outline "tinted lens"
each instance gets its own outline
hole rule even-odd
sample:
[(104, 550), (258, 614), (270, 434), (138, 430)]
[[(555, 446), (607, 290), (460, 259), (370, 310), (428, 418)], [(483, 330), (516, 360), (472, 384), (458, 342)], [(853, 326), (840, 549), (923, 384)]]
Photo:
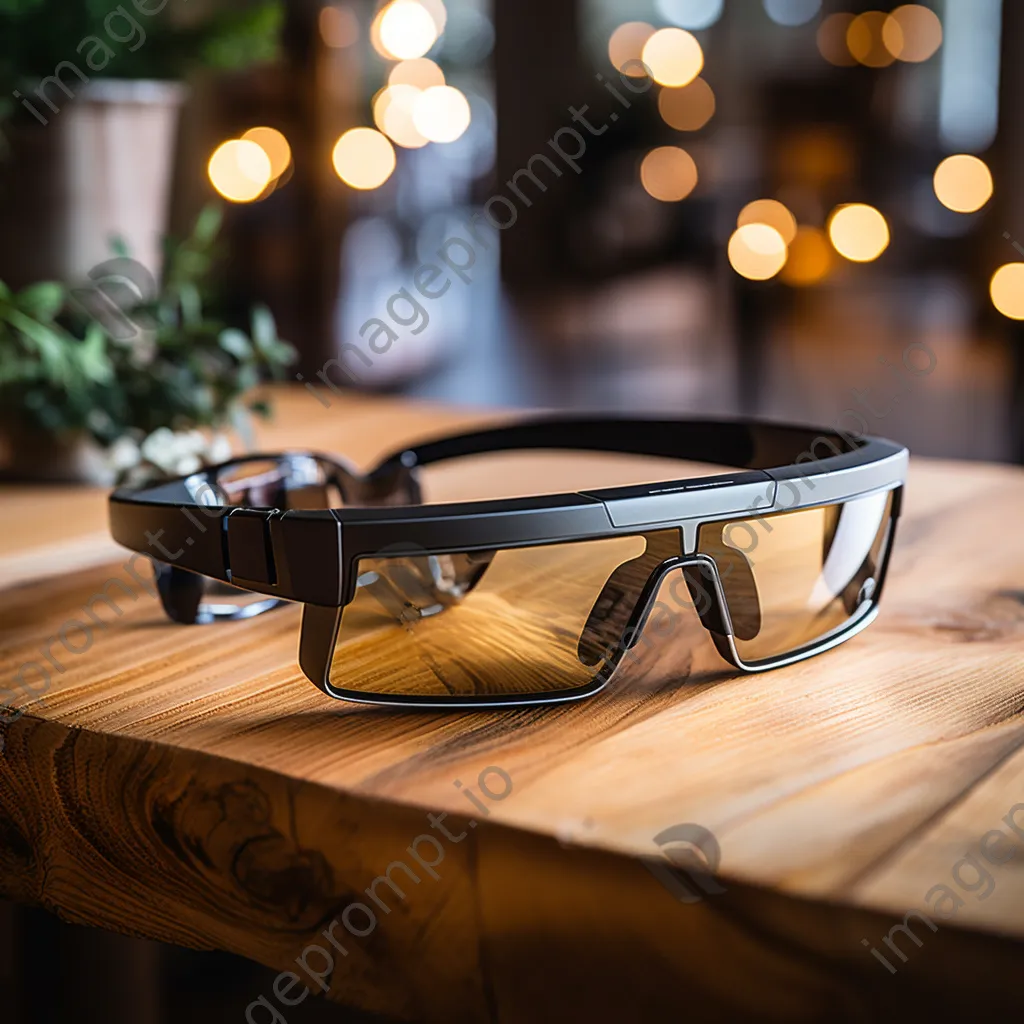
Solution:
[(700, 528), (698, 549), (716, 559), (733, 625), (737, 650), (744, 661), (755, 662), (788, 654), (819, 641), (845, 626), (870, 602), (878, 586), (891, 532), (893, 496), (889, 491), (841, 503), (754, 518), (707, 524)]
[(677, 530), (580, 542), (484, 552), (366, 558), (359, 560), (356, 593), (343, 612), (329, 675), (333, 687), (379, 695), (405, 695), (431, 699), (526, 696), (573, 690), (590, 683), (616, 660), (624, 630), (653, 569), (665, 557), (679, 553)]

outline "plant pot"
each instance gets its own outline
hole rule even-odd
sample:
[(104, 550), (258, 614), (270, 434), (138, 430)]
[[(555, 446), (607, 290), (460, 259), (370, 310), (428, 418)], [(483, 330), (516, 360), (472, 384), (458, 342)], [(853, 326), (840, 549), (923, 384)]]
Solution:
[(125, 240), (131, 255), (159, 278), (161, 257), (160, 242), (166, 227), (178, 115), (186, 90), (180, 83), (138, 80), (94, 80), (81, 85), (71, 76), (69, 87), (78, 86), (69, 97), (53, 86), (46, 91), (57, 111), (50, 110), (27, 86), (22, 91), (47, 123), (42, 125), (30, 111), (18, 105), (5, 130), (12, 150), (0, 163), (0, 220), (5, 226), (6, 245), (0, 251), (0, 278), (16, 288), (41, 280), (82, 281), (92, 267), (112, 257), (111, 239), (119, 236)]

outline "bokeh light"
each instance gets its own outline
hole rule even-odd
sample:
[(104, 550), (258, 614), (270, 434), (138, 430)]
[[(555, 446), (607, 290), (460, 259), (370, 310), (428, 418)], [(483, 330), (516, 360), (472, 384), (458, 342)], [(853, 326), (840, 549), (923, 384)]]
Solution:
[(751, 223), (760, 223), (769, 225), (777, 230), (787, 245), (793, 240), (797, 232), (797, 223), (795, 217), (783, 203), (773, 199), (760, 199), (748, 203), (741, 211), (737, 219), (737, 226), (741, 226)]
[(416, 128), (413, 118), (414, 105), (421, 95), (421, 90), (412, 85), (404, 84), (388, 85), (378, 92), (373, 101), (373, 118), (377, 127), (396, 143), (404, 148), (414, 149), (424, 147), (430, 141)]
[(456, 140), (464, 133), (470, 124), (471, 116), (469, 104), (464, 94), (456, 88), (446, 85), (429, 87), (418, 95), (413, 107), (412, 116), (415, 128), (430, 141), (440, 143), (448, 143)]
[(261, 126), (247, 130), (240, 138), (254, 142), (263, 149), (270, 161), (272, 178), (277, 179), (286, 171), (291, 161), (291, 150), (288, 141), (280, 131), (271, 127)]
[(444, 32), (447, 22), (448, 13), (443, 0), (417, 0), (428, 12), (431, 16), (435, 24), (437, 35), (439, 36)]
[(1004, 265), (997, 269), (990, 281), (990, 297), (996, 309), (1006, 317), (1016, 320), (1024, 320), (1024, 262), (1015, 262)]
[(359, 36), (359, 27), (357, 18), (351, 7), (346, 4), (335, 6), (329, 5), (320, 9), (318, 20), (319, 32), (324, 43), (329, 47), (339, 49), (345, 48), (356, 42)]
[(394, 170), (396, 163), (395, 151), (387, 137), (372, 128), (358, 127), (347, 131), (337, 140), (332, 153), (332, 162), (337, 175), (351, 187), (362, 190), (374, 189), (386, 182)]
[(389, 85), (409, 85), (423, 90), (435, 85), (444, 85), (446, 80), (443, 72), (439, 65), (429, 58), (418, 58), (399, 62), (391, 69), (388, 79)]
[(918, 63), (929, 59), (941, 46), (943, 33), (941, 21), (934, 11), (920, 4), (910, 4), (897, 7), (883, 23), (882, 38), (885, 46), (894, 57), (905, 62)]
[(658, 98), (658, 107), (660, 115), (669, 126), (679, 131), (696, 131), (703, 127), (714, 115), (716, 104), (714, 92), (703, 78), (698, 77), (689, 84), (680, 88), (662, 88)]
[(706, 29), (719, 20), (723, 10), (724, 0), (655, 0), (655, 6), (665, 20), (684, 29), (699, 30)]
[(664, 146), (653, 149), (646, 154), (641, 163), (640, 170), (641, 183), (650, 196), (664, 202), (673, 202), (682, 200), (692, 192), (698, 181), (697, 167), (692, 157), (683, 148), (672, 146)]
[(654, 27), (644, 22), (627, 22), (615, 29), (609, 40), (608, 50), (610, 62), (616, 69), (630, 77), (645, 77), (645, 71), (635, 64), (625, 67), (627, 63), (641, 60), (644, 45), (654, 32)]
[(847, 45), (847, 32), (854, 19), (854, 15), (847, 13), (835, 13), (824, 19), (818, 29), (816, 37), (818, 48), (823, 57), (830, 63), (837, 66), (852, 66), (856, 64), (856, 60), (852, 56)]
[(662, 86), (679, 87), (687, 85), (697, 77), (702, 69), (704, 61), (703, 52), (697, 39), (688, 31), (678, 28), (665, 28), (654, 32), (643, 46), (641, 58), (650, 70), (651, 77)]
[(230, 201), (238, 203), (249, 202), (259, 197), (268, 186), (272, 178), (271, 160), (261, 146), (252, 140), (234, 139), (222, 143), (212, 154), (208, 163), (208, 174), (210, 182), (219, 194)]
[(783, 238), (776, 229), (766, 224), (750, 223), (737, 228), (728, 241), (728, 257), (730, 264), (739, 275), (750, 280), (767, 280), (780, 272), (787, 261), (787, 247)]
[(788, 249), (788, 258), (779, 278), (787, 284), (798, 287), (806, 287), (819, 283), (831, 272), (834, 263), (833, 250), (824, 231), (819, 228), (805, 225), (799, 227)]
[(883, 36), (883, 30), (889, 15), (879, 11), (867, 11), (854, 18), (849, 24), (846, 34), (846, 44), (850, 54), (857, 62), (865, 66), (875, 68), (885, 67), (893, 62), (895, 57), (886, 45)]
[(371, 33), (371, 37), (384, 56), (390, 59), (412, 59), (422, 56), (433, 46), (438, 36), (437, 25), (428, 10), (417, 0), (395, 0), (382, 9), (374, 20), (376, 31)]
[(764, 7), (769, 17), (778, 24), (789, 27), (793, 27), (805, 24), (814, 18), (820, 10), (823, 0), (764, 0)]
[(985, 162), (976, 156), (965, 154), (958, 154), (946, 158), (937, 167), (933, 177), (933, 184), (936, 196), (942, 204), (951, 210), (961, 213), (975, 212), (985, 205), (993, 194), (993, 181), (991, 173)]
[(869, 262), (879, 257), (889, 244), (890, 238), (888, 225), (882, 214), (871, 205), (856, 203), (838, 207), (833, 211), (828, 224), (829, 237), (837, 252), (849, 260), (856, 262)]

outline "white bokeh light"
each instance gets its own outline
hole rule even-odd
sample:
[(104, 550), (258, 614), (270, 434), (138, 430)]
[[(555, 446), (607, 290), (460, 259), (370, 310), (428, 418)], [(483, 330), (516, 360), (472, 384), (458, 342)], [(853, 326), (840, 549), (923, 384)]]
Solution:
[(440, 143), (450, 143), (459, 138), (469, 126), (471, 119), (471, 113), (468, 101), (463, 93), (455, 87), (445, 85), (432, 87), (422, 91), (416, 99), (412, 109), (412, 120), (417, 132), (430, 141)]
[(679, 27), (692, 30), (701, 30), (709, 27), (719, 20), (723, 10), (724, 0), (655, 0), (655, 7), (664, 19)]

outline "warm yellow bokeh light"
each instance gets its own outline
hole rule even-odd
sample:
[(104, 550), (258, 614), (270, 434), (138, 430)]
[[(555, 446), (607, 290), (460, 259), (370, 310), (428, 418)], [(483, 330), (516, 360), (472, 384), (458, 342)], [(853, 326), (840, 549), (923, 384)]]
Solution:
[(679, 88), (663, 88), (659, 94), (658, 103), (659, 112), (666, 124), (678, 131), (698, 131), (711, 119), (715, 111), (716, 103), (714, 94), (711, 88), (703, 78), (698, 77), (686, 86)]
[[(867, 11), (853, 19), (846, 32), (846, 45), (853, 58), (859, 63), (866, 66), (876, 68), (884, 67), (892, 63), (895, 59), (883, 40), (883, 29), (890, 16), (880, 11)], [(898, 25), (894, 28), (890, 28), (890, 37), (900, 32)]]
[(271, 178), (278, 179), (287, 169), (291, 161), (291, 151), (288, 141), (280, 131), (271, 127), (261, 126), (247, 130), (240, 138), (254, 142), (263, 149), (270, 161), (271, 167)]
[(367, 190), (379, 187), (390, 177), (396, 165), (395, 151), (387, 137), (372, 128), (360, 127), (348, 130), (337, 140), (332, 153), (332, 163), (337, 174), (345, 183), (356, 189)]
[(422, 91), (416, 99), (412, 114), (414, 126), (429, 141), (440, 143), (450, 143), (459, 138), (468, 128), (471, 118), (469, 103), (463, 93), (451, 86), (443, 85), (432, 87)]
[(1016, 320), (1024, 320), (1024, 262), (1015, 262), (1001, 266), (996, 270), (990, 282), (990, 296), (995, 308), (1006, 317)]
[(818, 283), (830, 273), (834, 262), (833, 251), (823, 230), (812, 226), (800, 226), (789, 246), (787, 262), (780, 275), (782, 281), (792, 286), (805, 287)]
[(837, 252), (849, 260), (856, 262), (869, 262), (879, 257), (889, 244), (890, 238), (888, 225), (882, 214), (872, 206), (858, 203), (838, 207), (832, 214), (828, 226), (829, 237)]
[(438, 36), (437, 25), (428, 10), (417, 0), (394, 0), (378, 13), (376, 36), (384, 55), (390, 59), (414, 59), (422, 56), (433, 46)]
[(736, 229), (729, 240), (727, 252), (730, 264), (739, 275), (750, 280), (766, 280), (778, 274), (787, 261), (787, 246), (781, 234), (773, 227), (760, 223), (748, 223)]
[(659, 84), (670, 87), (682, 87), (694, 80), (701, 72), (704, 62), (703, 52), (696, 37), (686, 30), (678, 28), (664, 28), (653, 33), (643, 46), (641, 59), (650, 70), (651, 77)]
[(933, 179), (935, 193), (941, 203), (951, 210), (962, 213), (975, 212), (985, 205), (993, 194), (993, 181), (991, 173), (984, 161), (974, 155), (958, 154), (946, 158), (937, 166)]
[(321, 8), (318, 19), (318, 24), (321, 37), (326, 46), (333, 48), (345, 48), (358, 41), (359, 31), (358, 21), (352, 8), (348, 6), (329, 6)]
[(380, 24), (386, 8), (379, 9), (371, 22), (368, 33), (370, 41), (377, 54), (387, 60), (393, 60), (392, 56), (386, 49), (381, 39), (380, 30)]
[(272, 178), (271, 160), (261, 146), (251, 140), (235, 139), (224, 142), (214, 151), (208, 163), (208, 175), (212, 185), (220, 195), (233, 202), (249, 202), (259, 197), (268, 186)]
[(847, 33), (854, 19), (854, 15), (847, 13), (835, 13), (824, 19), (818, 29), (816, 38), (819, 50), (824, 58), (832, 64), (838, 66), (853, 66), (857, 62), (850, 53), (847, 43)]
[(624, 67), (628, 62), (641, 60), (644, 45), (654, 32), (653, 26), (644, 22), (627, 22), (616, 28), (609, 39), (608, 50), (610, 62), (619, 71), (631, 77), (643, 77), (645, 73), (642, 67), (634, 63), (628, 67)]
[(398, 84), (386, 87), (378, 92), (373, 101), (373, 117), (377, 127), (399, 145), (405, 148), (415, 149), (426, 145), (429, 140), (418, 131), (413, 120), (413, 108), (422, 91), (411, 85)]
[(777, 230), (787, 245), (792, 241), (797, 232), (797, 222), (793, 215), (783, 203), (773, 199), (760, 199), (748, 203), (741, 211), (737, 219), (737, 226), (742, 226), (749, 223), (761, 223), (769, 225)]
[(697, 167), (692, 157), (683, 148), (672, 146), (662, 146), (654, 149), (647, 153), (641, 162), (640, 171), (641, 182), (645, 190), (654, 198), (664, 202), (673, 202), (682, 200), (692, 192), (698, 181)]
[(444, 85), (446, 80), (442, 69), (432, 60), (428, 58), (418, 58), (399, 62), (392, 68), (388, 78), (389, 85), (409, 85), (423, 90), (435, 85)]
[(883, 23), (882, 32), (883, 44), (895, 58), (905, 62), (918, 63), (929, 59), (941, 46), (943, 35), (942, 24), (935, 12), (923, 5), (910, 4), (897, 7)]

